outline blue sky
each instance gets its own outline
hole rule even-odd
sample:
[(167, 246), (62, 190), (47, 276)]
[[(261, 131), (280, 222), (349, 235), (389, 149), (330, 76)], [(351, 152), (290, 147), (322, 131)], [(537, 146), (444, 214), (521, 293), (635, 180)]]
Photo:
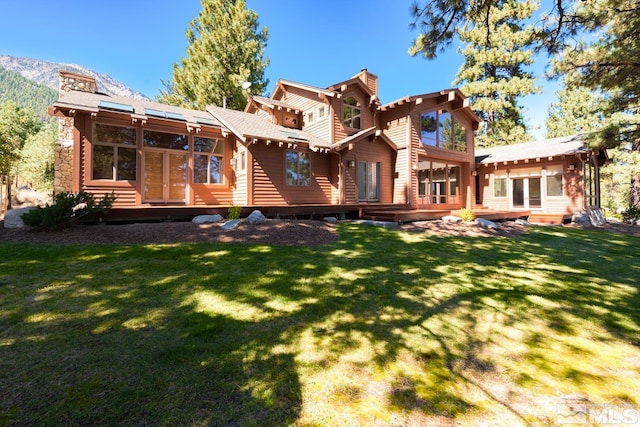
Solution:
[[(451, 87), (463, 59), (454, 44), (435, 61), (409, 56), (407, 51), (416, 33), (409, 30), (411, 0), (329, 0), (317, 1), (295, 0), (247, 0), (247, 7), (258, 12), (260, 25), (269, 28), (269, 38), (265, 54), (271, 60), (266, 72), (269, 82), (268, 91), (272, 90), (277, 80), (281, 78), (322, 87), (350, 78), (365, 68), (379, 77), (379, 95), (382, 102), (386, 103), (408, 95), (428, 93)], [(161, 81), (171, 79), (173, 64), (185, 55), (187, 45), (185, 31), (201, 8), (200, 0), (107, 0), (57, 2), (49, 0), (0, 0), (0, 55), (35, 58), (49, 61), (79, 64), (110, 76), (151, 98), (155, 97), (163, 87)], [(544, 137), (544, 121), (549, 103), (555, 101), (557, 84), (540, 77), (539, 84), (543, 86), (544, 94), (526, 97), (521, 103), (527, 110), (527, 122), (536, 138)], [(536, 64), (534, 71), (541, 75), (545, 64)]]

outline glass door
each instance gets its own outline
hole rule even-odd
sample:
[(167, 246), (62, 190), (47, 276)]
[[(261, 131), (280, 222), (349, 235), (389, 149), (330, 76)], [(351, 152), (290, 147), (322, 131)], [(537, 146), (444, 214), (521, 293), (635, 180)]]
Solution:
[(520, 208), (524, 209), (535, 208), (541, 208), (542, 204), (541, 195), (541, 177), (530, 177), (528, 178), (514, 178), (512, 181), (512, 204), (513, 208)]
[(187, 154), (175, 153), (167, 151), (152, 151), (146, 150), (143, 155), (144, 167), (143, 198), (143, 202), (160, 203), (186, 203), (187, 162)]

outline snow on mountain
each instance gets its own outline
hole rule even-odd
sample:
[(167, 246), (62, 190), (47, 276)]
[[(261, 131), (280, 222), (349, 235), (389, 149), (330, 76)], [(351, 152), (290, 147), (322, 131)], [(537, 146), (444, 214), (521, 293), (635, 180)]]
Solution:
[(57, 91), (59, 82), (59, 71), (61, 70), (90, 76), (95, 78), (99, 91), (107, 94), (128, 97), (136, 99), (149, 99), (146, 96), (139, 92), (132, 90), (122, 83), (117, 81), (105, 74), (99, 73), (76, 64), (54, 63), (37, 59), (27, 58), (21, 58), (0, 55), (0, 66), (10, 71), (16, 72), (26, 78), (47, 86)]

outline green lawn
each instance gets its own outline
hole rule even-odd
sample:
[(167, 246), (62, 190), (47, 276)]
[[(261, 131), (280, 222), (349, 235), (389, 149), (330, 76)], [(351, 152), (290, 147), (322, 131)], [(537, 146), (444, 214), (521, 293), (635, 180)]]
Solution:
[(454, 420), (462, 425), (554, 425), (558, 412), (565, 416), (571, 402), (640, 415), (640, 238), (622, 235), (553, 227), (532, 229), (518, 238), (483, 238), (435, 237), (347, 223), (339, 225), (340, 241), (328, 246), (310, 248), (219, 244), (189, 244), (134, 246), (55, 246), (0, 243), (0, 425), (300, 425), (304, 426), (421, 425)]

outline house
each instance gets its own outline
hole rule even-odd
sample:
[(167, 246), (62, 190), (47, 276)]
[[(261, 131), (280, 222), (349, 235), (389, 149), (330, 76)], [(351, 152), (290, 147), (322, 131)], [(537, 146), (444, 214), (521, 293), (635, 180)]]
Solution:
[(529, 221), (559, 224), (570, 220), (573, 214), (592, 206), (600, 207), (599, 169), (607, 162), (606, 150), (589, 148), (580, 135), (570, 136), (476, 150), (476, 164), (477, 182), (476, 205), (495, 210), (524, 211), (531, 212)]
[(113, 209), (164, 213), (223, 212), (231, 205), (264, 209), (274, 215), (299, 212), (363, 213), (367, 209), (392, 207), (435, 212), (475, 207), (474, 173), (475, 169), (474, 134), (480, 120), (471, 110), (467, 99), (457, 88), (408, 97), (383, 105), (378, 99), (378, 77), (364, 69), (353, 77), (325, 88), (279, 79), (271, 97), (252, 96), (243, 112), (210, 106), (204, 112), (99, 93), (93, 78), (66, 72), (60, 72), (60, 96), (48, 112), (60, 118), (60, 136), (56, 148), (55, 191), (87, 191), (100, 196), (113, 191), (117, 197)]

